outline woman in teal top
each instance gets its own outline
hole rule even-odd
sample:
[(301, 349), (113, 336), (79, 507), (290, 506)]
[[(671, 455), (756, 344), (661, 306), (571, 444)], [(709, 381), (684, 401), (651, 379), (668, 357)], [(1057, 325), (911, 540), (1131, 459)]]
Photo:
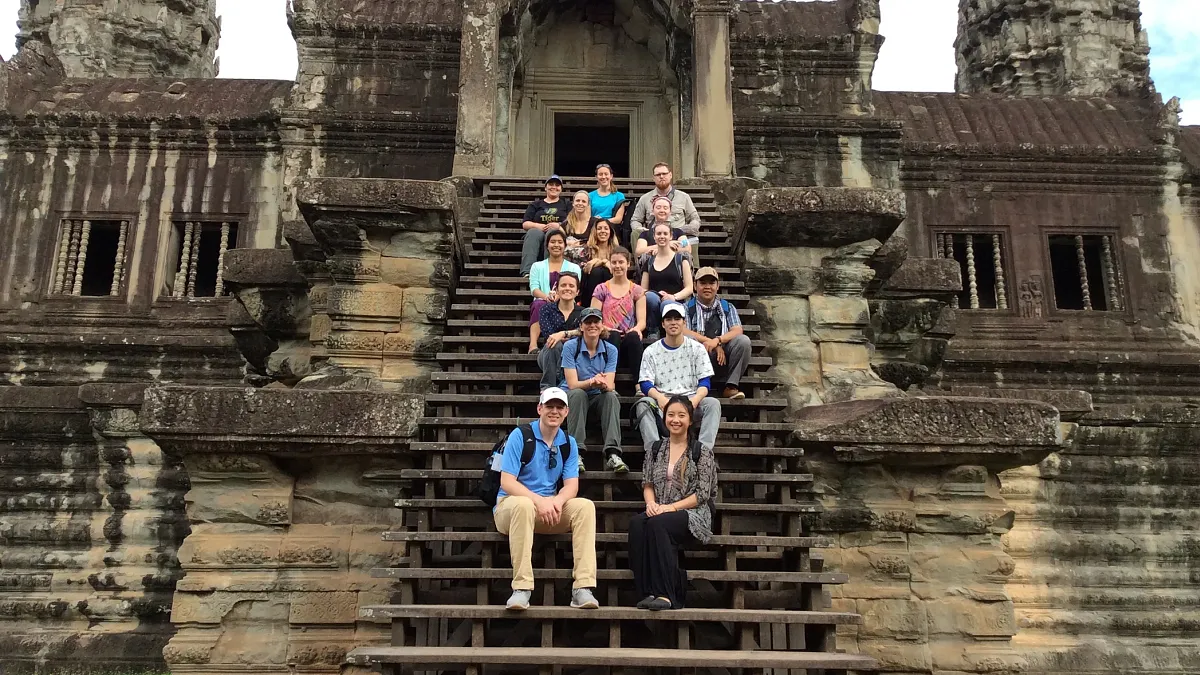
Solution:
[(624, 220), (625, 202), (625, 195), (614, 188), (612, 171), (608, 164), (602, 164), (597, 167), (596, 176), (598, 188), (589, 193), (592, 215), (593, 217), (606, 220), (612, 225), (620, 224)]

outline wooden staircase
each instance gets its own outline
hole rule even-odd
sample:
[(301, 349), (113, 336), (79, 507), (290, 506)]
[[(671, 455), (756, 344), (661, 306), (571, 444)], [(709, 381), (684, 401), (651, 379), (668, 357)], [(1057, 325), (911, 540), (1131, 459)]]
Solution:
[[(602, 471), (599, 438), (592, 438), (580, 492), (597, 503), (598, 610), (570, 609), (571, 563), (569, 535), (537, 536), (533, 607), (517, 615), (504, 609), (511, 579), (506, 538), (496, 532), (491, 514), (473, 493), (487, 452), (519, 422), (534, 419), (539, 375), (535, 357), (527, 354), (528, 282), (517, 275), (524, 206), (543, 192), (539, 179), (494, 178), (485, 185), (483, 209), (466, 265), (458, 278), (440, 360), (445, 371), (432, 376), (438, 392), (428, 396), (421, 441), (412, 445), (413, 468), (399, 472), (403, 491), (395, 505), (404, 511), (404, 531), (388, 532), (384, 539), (408, 543), (407, 567), (373, 570), (372, 575), (396, 580), (396, 604), (364, 608), (364, 618), (392, 624), (392, 647), (354, 649), (350, 662), (391, 672), (540, 673), (656, 673), (660, 672), (836, 674), (876, 669), (873, 659), (837, 652), (835, 634), (839, 625), (860, 623), (859, 615), (829, 611), (828, 585), (845, 583), (846, 574), (825, 572), (817, 549), (829, 543), (810, 534), (810, 517), (821, 510), (799, 449), (789, 446), (790, 425), (778, 422), (786, 403), (777, 390), (753, 311), (748, 308), (736, 256), (712, 194), (705, 189), (689, 189), (703, 220), (699, 263), (720, 269), (724, 296), (738, 306), (756, 352), (742, 384), (746, 400), (722, 401), (724, 417), (716, 450), (721, 490), (712, 543), (684, 552), (692, 586), (687, 609), (654, 613), (637, 609), (627, 559), (626, 531), (629, 517), (643, 509), (639, 473), (618, 474)], [(624, 457), (634, 470), (642, 466), (643, 449), (634, 431), (625, 427)], [(636, 386), (632, 375), (618, 373), (624, 421)], [(623, 181), (617, 187), (633, 198), (652, 188), (649, 181)], [(563, 196), (591, 186), (591, 180), (567, 178)]]

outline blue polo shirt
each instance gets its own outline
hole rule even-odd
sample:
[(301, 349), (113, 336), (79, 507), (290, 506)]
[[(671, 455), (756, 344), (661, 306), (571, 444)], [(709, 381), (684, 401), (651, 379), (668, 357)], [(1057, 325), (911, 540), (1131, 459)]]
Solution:
[[(560, 475), (564, 480), (578, 478), (578, 465), (579, 455), (576, 440), (568, 435), (564, 429), (560, 428), (555, 439), (555, 468), (549, 469), (551, 449), (541, 437), (541, 426), (538, 420), (533, 420), (532, 426), (535, 443), (535, 451), (532, 461), (522, 469), (521, 460), (523, 449), (523, 438), (519, 428), (513, 430), (508, 437), (502, 455), (500, 471), (517, 476), (518, 481), (528, 489), (536, 494), (546, 497), (553, 497), (557, 492), (557, 485)], [(571, 448), (570, 459), (565, 464), (557, 446), (568, 440)], [(501, 488), (498, 494), (498, 499), (505, 497), (507, 493)]]
[(594, 190), (589, 193), (589, 198), (593, 216), (599, 218), (609, 218), (614, 215), (617, 207), (626, 199), (622, 192), (617, 191), (613, 192), (606, 196), (601, 196), (598, 190)]
[[(578, 337), (567, 341), (562, 348), (562, 369), (576, 369), (578, 380), (586, 380), (603, 373), (615, 373), (617, 364), (618, 352), (617, 347), (606, 340), (600, 339), (595, 355), (589, 354), (586, 344), (582, 344), (584, 337)], [(587, 390), (589, 396), (599, 395), (601, 391), (595, 388)], [(578, 348), (578, 358), (575, 357)]]

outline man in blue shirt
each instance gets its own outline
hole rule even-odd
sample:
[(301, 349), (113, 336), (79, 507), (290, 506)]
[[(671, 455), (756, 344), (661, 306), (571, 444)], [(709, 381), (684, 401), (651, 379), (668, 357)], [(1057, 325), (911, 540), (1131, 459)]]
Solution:
[[(596, 586), (595, 507), (593, 501), (578, 497), (578, 445), (560, 428), (569, 413), (567, 392), (552, 386), (541, 393), (538, 409), (539, 419), (531, 425), (535, 442), (535, 451), (531, 461), (522, 467), (523, 434), (516, 428), (507, 439), (501, 458), (501, 484), (494, 513), (497, 530), (508, 536), (513, 570), (512, 593), (505, 607), (510, 610), (528, 610), (534, 580), (531, 560), (534, 533), (551, 534), (572, 533), (574, 568), (571, 607), (595, 610), (599, 606), (591, 590)], [(569, 443), (569, 457), (562, 457), (559, 447)]]
[[(598, 418), (604, 442), (605, 468), (622, 474), (628, 472), (628, 467), (621, 457), (620, 402), (615, 390), (615, 376), (618, 354), (617, 347), (600, 337), (603, 328), (601, 311), (590, 307), (582, 310), (580, 328), (582, 335), (566, 342), (562, 349), (562, 366), (568, 387), (569, 413), (567, 419), (567, 427), (570, 434), (579, 444), (581, 453), (586, 451), (586, 423), (591, 412)], [(584, 472), (584, 464), (580, 458), (579, 470)]]

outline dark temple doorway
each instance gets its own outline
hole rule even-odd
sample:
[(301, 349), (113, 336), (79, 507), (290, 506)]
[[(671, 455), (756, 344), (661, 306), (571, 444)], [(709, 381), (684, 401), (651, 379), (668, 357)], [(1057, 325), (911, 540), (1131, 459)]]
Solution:
[(630, 153), (630, 118), (626, 114), (556, 113), (554, 120), (555, 173), (568, 176), (594, 176), (598, 164), (610, 164), (615, 177), (628, 177)]

